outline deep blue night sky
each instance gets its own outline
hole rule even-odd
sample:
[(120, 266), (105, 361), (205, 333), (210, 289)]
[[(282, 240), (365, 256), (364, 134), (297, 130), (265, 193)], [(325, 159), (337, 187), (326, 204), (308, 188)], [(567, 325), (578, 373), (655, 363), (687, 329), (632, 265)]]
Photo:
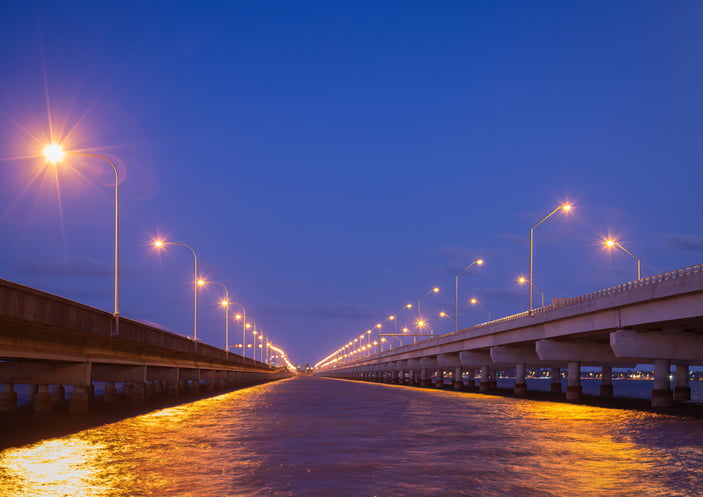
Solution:
[[(38, 156), (52, 135), (69, 149), (99, 153), (119, 160), (121, 177), (121, 314), (188, 335), (192, 326), (192, 256), (177, 246), (159, 254), (148, 243), (158, 234), (194, 246), (208, 278), (226, 283), (264, 332), (296, 362), (315, 362), (437, 285), (442, 291), (423, 300), (423, 311), (437, 332), (453, 331), (453, 323), (438, 317), (439, 310), (454, 311), (454, 273), (479, 256), (486, 264), (461, 276), (462, 327), (486, 320), (486, 311), (464, 302), (478, 296), (495, 318), (527, 309), (528, 294), (514, 279), (528, 271), (528, 228), (563, 201), (573, 201), (573, 213), (555, 215), (535, 231), (535, 283), (551, 297), (575, 296), (635, 279), (635, 261), (622, 251), (605, 252), (599, 240), (610, 233), (641, 259), (644, 277), (703, 262), (703, 147), (701, 119), (703, 115), (703, 5), (699, 2), (604, 1), (586, 2), (58, 2), (5, 2), (0, 22), (0, 277), (112, 311), (112, 171), (99, 160), (70, 158), (56, 170)], [(223, 314), (216, 304), (220, 293), (214, 286), (201, 294), (199, 338), (224, 347)], [(231, 344), (242, 340), (233, 325)]]

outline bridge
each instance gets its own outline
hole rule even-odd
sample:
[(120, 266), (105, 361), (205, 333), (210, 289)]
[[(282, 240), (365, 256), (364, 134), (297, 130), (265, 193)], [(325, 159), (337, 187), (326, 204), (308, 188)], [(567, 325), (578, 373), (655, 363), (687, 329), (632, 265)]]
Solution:
[[(689, 366), (703, 366), (703, 264), (686, 268), (634, 281), (574, 298), (555, 299), (552, 304), (411, 344), (361, 357), (339, 351), (326, 359), (315, 373), (321, 376), (426, 386), (435, 378), (434, 387), (443, 388), (445, 373), (450, 370), (455, 389), (474, 389), (477, 375), (480, 371), (479, 391), (486, 392), (495, 388), (495, 370), (515, 371), (515, 394), (524, 395), (527, 389), (525, 377), (526, 367), (551, 369), (551, 387), (553, 392), (561, 392), (561, 368), (568, 369), (566, 399), (577, 400), (582, 396), (581, 367), (600, 367), (602, 372), (601, 396), (613, 396), (612, 367), (632, 367), (636, 364), (652, 364), (654, 372), (652, 407), (668, 407), (674, 401), (690, 401)], [(676, 388), (671, 391), (671, 365), (675, 365)], [(463, 375), (468, 375), (468, 385), (464, 385)]]
[[(12, 412), (18, 409), (16, 385), (31, 385), (35, 413), (51, 412), (55, 404), (65, 400), (66, 386), (70, 386), (70, 412), (86, 412), (95, 382), (105, 382), (104, 401), (107, 405), (124, 399), (137, 404), (154, 397), (176, 398), (183, 395), (235, 388), (292, 376), (286, 368), (274, 368), (264, 363), (132, 320), (120, 318), (118, 335), (114, 334), (115, 317), (109, 313), (5, 280), (0, 280), (0, 383), (4, 387), (0, 393), (0, 412)], [(122, 386), (122, 396), (117, 390)]]

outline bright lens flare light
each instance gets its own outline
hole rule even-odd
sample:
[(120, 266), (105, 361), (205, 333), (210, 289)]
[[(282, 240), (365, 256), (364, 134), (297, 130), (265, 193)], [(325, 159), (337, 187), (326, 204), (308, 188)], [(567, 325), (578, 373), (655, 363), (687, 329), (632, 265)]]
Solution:
[(614, 240), (610, 239), (606, 240), (604, 241), (606, 242), (604, 242), (607, 247), (612, 247), (616, 245), (616, 242)]
[(60, 145), (52, 144), (45, 147), (43, 153), (48, 162), (55, 164), (63, 159), (65, 153)]
[(153, 243), (153, 245), (157, 248), (161, 248), (165, 245), (163, 240), (155, 240)]
[(561, 207), (563, 210), (567, 212), (571, 210), (572, 209), (572, 205), (570, 204), (563, 204)]

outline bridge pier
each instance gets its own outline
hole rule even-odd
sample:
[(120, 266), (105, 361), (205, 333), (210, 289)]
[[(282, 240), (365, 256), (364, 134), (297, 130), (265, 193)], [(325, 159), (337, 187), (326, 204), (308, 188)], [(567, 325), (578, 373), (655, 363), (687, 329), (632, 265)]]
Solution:
[(442, 367), (438, 367), (437, 374), (435, 378), (434, 387), (438, 389), (440, 389), (444, 388), (444, 372)]
[(574, 361), (568, 362), (568, 375), (567, 379), (568, 381), (566, 395), (566, 400), (580, 400), (582, 396), (582, 387), (580, 381), (580, 362)]
[(3, 383), (3, 389), (0, 393), (0, 412), (16, 412), (18, 407), (17, 402), (17, 393), (14, 389), (14, 384), (10, 383)]
[(454, 389), (459, 391), (463, 389), (464, 385), (463, 386), (462, 368), (460, 367), (456, 367), (455, 369), (453, 382), (454, 384)]
[(52, 395), (53, 402), (58, 405), (63, 405), (66, 399), (65, 396), (65, 387), (62, 385), (55, 385), (52, 389), (51, 393)]
[(558, 367), (556, 368), (551, 368), (551, 378), (550, 391), (553, 393), (562, 393), (561, 376), (561, 371)]
[(612, 366), (601, 366), (601, 373), (600, 396), (603, 397), (613, 397), (614, 395), (612, 379)]
[(483, 366), (481, 369), (481, 378), (479, 388), (479, 392), (486, 392), (494, 390), (496, 388), (495, 373), (495, 369), (490, 366)]
[(74, 385), (73, 390), (69, 398), (69, 412), (74, 413), (84, 413), (88, 412), (89, 408), (89, 397), (85, 385)]
[(422, 368), (420, 372), (420, 386), (423, 387), (429, 387), (430, 383), (430, 380), (428, 376), (428, 372), (426, 368)]
[(689, 369), (688, 365), (677, 364), (676, 369), (674, 395), (674, 400), (684, 402), (691, 400), (691, 390), (689, 384)]
[(34, 396), (34, 412), (38, 414), (49, 413), (53, 412), (53, 402), (51, 394), (49, 391), (49, 385), (44, 384), (40, 385), (37, 385), (37, 391)]
[(476, 387), (475, 380), (476, 382), (475, 374), (475, 370), (472, 368), (468, 368), (467, 371), (467, 382), (465, 386), (466, 391), (472, 392), (476, 391)]
[(104, 391), (104, 403), (109, 405), (116, 404), (119, 400), (119, 394), (114, 381), (109, 381), (105, 384)]
[(525, 376), (525, 371), (526, 367), (525, 364), (515, 364), (515, 371), (516, 375), (515, 379), (514, 392), (515, 395), (525, 395), (527, 391), (526, 381)]
[(665, 359), (654, 360), (654, 387), (652, 391), (652, 407), (659, 408), (666, 408), (671, 406), (673, 401), (673, 396), (670, 387), (670, 382), (669, 378), (670, 372), (670, 361)]

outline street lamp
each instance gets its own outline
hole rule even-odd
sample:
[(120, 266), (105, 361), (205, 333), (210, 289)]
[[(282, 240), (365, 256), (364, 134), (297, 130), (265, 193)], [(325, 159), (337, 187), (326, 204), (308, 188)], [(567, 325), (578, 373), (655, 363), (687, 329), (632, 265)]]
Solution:
[(204, 284), (204, 280), (200, 279), (198, 275), (198, 261), (196, 253), (190, 245), (182, 242), (168, 242), (158, 239), (153, 242), (154, 247), (160, 249), (170, 245), (181, 246), (185, 247), (191, 251), (194, 259), (194, 311), (193, 334), (193, 339), (196, 345), (197, 350), (197, 304), (198, 286), (202, 286)]
[(242, 310), (242, 314), (235, 315), (235, 320), (242, 320), (242, 329), (243, 337), (242, 348), (243, 356), (246, 357), (246, 326), (247, 323), (246, 318), (246, 310), (245, 306), (239, 303), (232, 302), (231, 305), (235, 305), (239, 306)]
[(619, 248), (632, 257), (637, 261), (637, 279), (640, 280), (641, 278), (641, 260), (637, 257), (631, 252), (624, 247), (618, 242), (614, 240), (610, 239), (606, 239), (604, 242), (605, 246), (609, 248), (615, 247)]
[(479, 266), (483, 265), (484, 261), (483, 259), (477, 259), (468, 265), (463, 269), (455, 275), (455, 314), (454, 318), (455, 324), (455, 331), (458, 331), (459, 303), (459, 276), (474, 265), (478, 265)]
[[(533, 233), (535, 228), (536, 228), (557, 212), (561, 211), (568, 212), (572, 209), (572, 205), (568, 203), (565, 203), (560, 205), (545, 216), (538, 222), (530, 228), (529, 243), (530, 256), (529, 263), (529, 282), (532, 283), (533, 279)], [(533, 296), (532, 285), (529, 292), (529, 314), (532, 315), (533, 303)]]
[(487, 311), (488, 315), (488, 321), (492, 320), (491, 319), (491, 313), (489, 309), (481, 302), (476, 298), (472, 298), (468, 301), (473, 305), (477, 305), (477, 304), (481, 306)]
[[(537, 289), (541, 292), (541, 304), (543, 308), (545, 304), (545, 296), (544, 291), (540, 288), (530, 283), (530, 287), (533, 287)], [(522, 284), (529, 283), (529, 280), (523, 276), (521, 276), (516, 280), (518, 284)]]
[(229, 351), (229, 305), (231, 304), (229, 301), (229, 292), (227, 287), (222, 283), (215, 281), (205, 281), (205, 286), (209, 283), (221, 286), (225, 293), (225, 297), (220, 301), (220, 305), (225, 309), (225, 349), (228, 355)]
[(63, 159), (65, 155), (81, 156), (101, 159), (108, 163), (114, 171), (115, 177), (115, 191), (114, 202), (115, 206), (114, 223), (114, 309), (113, 313), (114, 319), (114, 326), (113, 335), (119, 335), (119, 251), (119, 174), (116, 165), (108, 158), (100, 155), (74, 152), (65, 152), (59, 144), (50, 144), (44, 148), (44, 154), (47, 161), (55, 165)]
[(397, 326), (398, 316), (399, 312), (400, 312), (405, 309), (410, 309), (412, 308), (412, 304), (408, 303), (409, 304), (406, 304), (394, 314), (388, 317), (389, 320), (393, 321), (394, 327), (394, 333), (397, 333)]
[(425, 294), (417, 299), (417, 317), (418, 323), (421, 319), (421, 300), (428, 295), (432, 293), (437, 293), (441, 290), (437, 287), (434, 287)]

